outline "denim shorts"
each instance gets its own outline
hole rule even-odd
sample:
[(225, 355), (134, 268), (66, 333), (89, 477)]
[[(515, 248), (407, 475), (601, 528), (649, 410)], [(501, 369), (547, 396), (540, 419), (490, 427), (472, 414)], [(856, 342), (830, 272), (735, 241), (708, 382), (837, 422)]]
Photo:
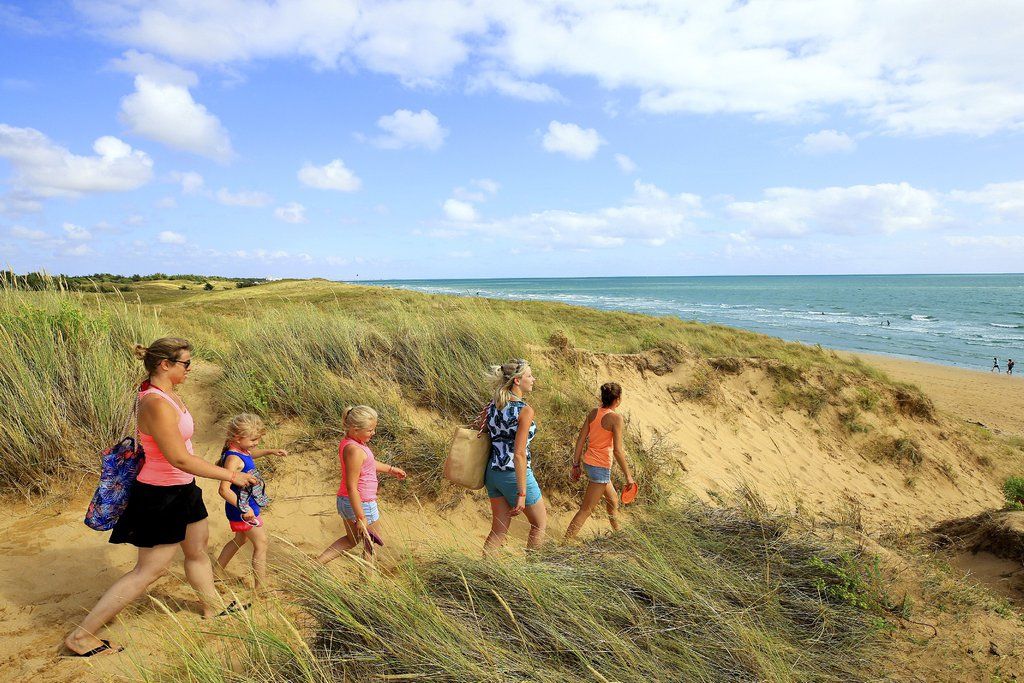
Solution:
[[(515, 470), (502, 471), (489, 468), (485, 472), (485, 483), (489, 499), (504, 497), (511, 507), (515, 507), (517, 499), (517, 485), (516, 474)], [(525, 504), (529, 506), (538, 503), (543, 495), (533, 473), (532, 468), (528, 468), (526, 472), (526, 497)]]
[[(339, 515), (350, 521), (356, 521), (356, 515), (349, 498), (346, 496), (337, 496), (337, 508)], [(362, 501), (361, 506), (368, 525), (377, 521), (380, 517), (378, 507), (376, 501)]]
[(591, 483), (606, 484), (611, 482), (611, 467), (599, 467), (583, 463), (587, 476)]

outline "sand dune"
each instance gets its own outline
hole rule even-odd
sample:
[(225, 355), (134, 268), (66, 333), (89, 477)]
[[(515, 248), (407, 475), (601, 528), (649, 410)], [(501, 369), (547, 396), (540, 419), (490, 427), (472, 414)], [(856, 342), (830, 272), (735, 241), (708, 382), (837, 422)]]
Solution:
[[(959, 450), (955, 439), (943, 438), (946, 420), (972, 419), (1010, 430), (1020, 397), (1018, 380), (889, 359), (880, 363), (893, 377), (916, 380), (927, 388), (939, 406), (954, 413), (933, 424), (899, 418), (898, 427), (928, 445), (926, 464), (912, 474), (894, 465), (871, 462), (823, 416), (813, 419), (792, 410), (778, 410), (767, 404), (771, 382), (755, 365), (721, 379), (715, 404), (674, 400), (668, 388), (688, 380), (696, 365), (686, 361), (662, 376), (638, 369), (633, 357), (587, 355), (594, 381), (614, 379), (625, 385), (624, 411), (649, 440), (660, 433), (668, 456), (683, 468), (681, 489), (710, 500), (728, 496), (744, 482), (779, 508), (800, 511), (821, 522), (861, 520), (868, 530), (893, 525), (919, 529), (941, 519), (969, 514), (1001, 504), (997, 477)], [(94, 680), (131, 671), (131, 659), (122, 656), (77, 660), (59, 658), (61, 637), (121, 572), (133, 566), (134, 548), (106, 544), (107, 535), (88, 530), (81, 521), (93, 481), (69, 482), (67, 495), (12, 505), (0, 521), (0, 636), (0, 667), (6, 680), (59, 681)], [(295, 453), (278, 461), (269, 486), (275, 501), (266, 514), (268, 529), (307, 553), (318, 552), (341, 532), (334, 505), (337, 478), (335, 450), (326, 449)], [(383, 562), (405, 550), (444, 546), (476, 554), (488, 529), (488, 509), (483, 493), (467, 494), (459, 506), (440, 514), (432, 506), (390, 505), (384, 492), (382, 502), (389, 543)], [(110, 627), (110, 636), (129, 645), (130, 657), (149, 664), (163, 656), (161, 635), (169, 624), (156, 602), (143, 598)], [(209, 401), (216, 369), (198, 367), (183, 393), (197, 420), (196, 453), (212, 460), (220, 449), (223, 431)], [(149, 594), (167, 605), (186, 627), (201, 629), (179, 560)], [(229, 536), (215, 482), (201, 482), (211, 517), (211, 552), (215, 554)], [(554, 501), (551, 534), (558, 538), (572, 514), (571, 501)], [(244, 549), (232, 569), (236, 577), (244, 570), (249, 554)], [(604, 531), (606, 523), (597, 515), (586, 532)], [(517, 522), (513, 534), (524, 540), (525, 523)], [(275, 436), (288, 446), (287, 428)], [(286, 545), (278, 540), (271, 553), (281, 553)], [(237, 582), (227, 581), (225, 590), (239, 587)], [(879, 422), (877, 431), (896, 428)], [(335, 571), (350, 571), (340, 562)]]

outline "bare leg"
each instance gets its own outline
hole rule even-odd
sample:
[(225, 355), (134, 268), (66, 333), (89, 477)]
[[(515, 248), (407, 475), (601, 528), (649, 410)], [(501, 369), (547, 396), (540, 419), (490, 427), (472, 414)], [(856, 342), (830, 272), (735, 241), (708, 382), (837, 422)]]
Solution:
[(344, 520), (346, 531), (346, 535), (339, 538), (320, 554), (316, 561), (321, 564), (326, 564), (336, 559), (356, 546), (357, 542), (354, 526), (348, 520)]
[(266, 534), (265, 527), (260, 526), (252, 529), (245, 532), (245, 536), (251, 541), (253, 546), (252, 565), (254, 576), (254, 587), (258, 590), (266, 586), (267, 580), (267, 575), (266, 571), (267, 565), (268, 540)]
[(543, 541), (546, 529), (547, 518), (545, 502), (542, 497), (536, 504), (526, 506), (524, 512), (531, 526), (528, 538), (527, 549), (531, 550), (539, 548)]
[(490, 498), (492, 517), (492, 523), (491, 528), (484, 545), (484, 555), (493, 555), (504, 543), (511, 521), (511, 514), (512, 508), (504, 497)]
[(601, 484), (590, 482), (586, 490), (579, 510), (575, 515), (567, 528), (564, 539), (565, 541), (569, 541), (573, 540), (591, 515), (605, 493), (607, 484)]
[(610, 482), (605, 485), (604, 497), (609, 521), (613, 531), (618, 531), (621, 527), (618, 516), (618, 494), (612, 483)]
[(224, 570), (228, 564), (238, 551), (246, 542), (246, 536), (245, 532), (235, 532), (234, 536), (223, 548), (218, 557), (217, 564), (221, 570)]
[(208, 520), (204, 519), (186, 526), (186, 537), (180, 544), (185, 556), (184, 565), (186, 577), (189, 583), (198, 594), (203, 604), (202, 616), (208, 618), (216, 614), (216, 607), (223, 601), (215, 587), (212, 566), (207, 550), (208, 540)]
[(65, 645), (69, 650), (81, 654), (102, 645), (96, 634), (126, 606), (142, 595), (151, 584), (164, 574), (173, 559), (177, 549), (177, 544), (168, 544), (149, 548), (138, 548), (138, 561), (134, 568), (116, 581), (103, 595), (83, 621), (65, 639)]

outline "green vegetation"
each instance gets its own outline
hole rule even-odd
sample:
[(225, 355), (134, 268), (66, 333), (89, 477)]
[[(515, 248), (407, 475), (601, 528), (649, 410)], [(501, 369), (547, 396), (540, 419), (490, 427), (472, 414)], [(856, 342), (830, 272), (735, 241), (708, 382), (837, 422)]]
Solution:
[(1018, 510), (1024, 510), (1024, 477), (1015, 477), (1007, 478), (1002, 487), (1007, 509)]
[(357, 588), (337, 580), (332, 573), (297, 559), (286, 573), (290, 591), (314, 620), (307, 649), (292, 627), (244, 615), (233, 632), (223, 634), (226, 650), (201, 646), (183, 629), (179, 666), (143, 676), (148, 681), (188, 680), (202, 682), (245, 680), (300, 681), (532, 681), (556, 683), (582, 681), (851, 681), (864, 679), (876, 649), (876, 607), (888, 603), (875, 589), (876, 565), (856, 553), (831, 551), (812, 537), (789, 528), (784, 520), (691, 504), (651, 510), (621, 532), (572, 547), (548, 548), (535, 555), (482, 560), (449, 553), (404, 561), (383, 580), (361, 582)]

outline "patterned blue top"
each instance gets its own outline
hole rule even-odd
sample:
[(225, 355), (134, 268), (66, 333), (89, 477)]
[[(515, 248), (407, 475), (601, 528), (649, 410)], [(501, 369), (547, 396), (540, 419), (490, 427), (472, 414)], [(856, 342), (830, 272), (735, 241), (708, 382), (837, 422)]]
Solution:
[[(492, 443), (490, 460), (489, 464), (491, 469), (501, 471), (515, 471), (514, 456), (515, 442), (520, 412), (527, 405), (522, 399), (508, 402), (503, 410), (498, 411), (493, 401), (487, 408), (487, 429)], [(529, 469), (531, 460), (530, 443), (536, 434), (536, 423), (532, 421), (527, 439), (526, 456), (527, 466)]]

